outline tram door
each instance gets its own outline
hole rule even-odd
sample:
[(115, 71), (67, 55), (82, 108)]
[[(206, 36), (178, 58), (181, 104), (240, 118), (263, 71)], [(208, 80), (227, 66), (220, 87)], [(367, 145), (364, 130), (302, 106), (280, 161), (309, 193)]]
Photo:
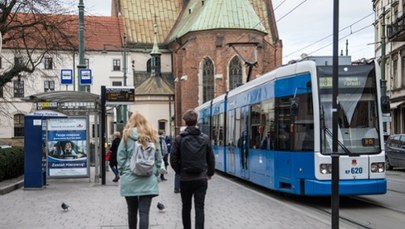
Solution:
[(251, 140), (249, 131), (249, 106), (246, 106), (236, 110), (236, 129), (239, 129), (238, 134), (239, 132), (238, 141), (238, 146), (240, 150), (239, 158), (240, 164), (240, 168), (239, 172), (241, 177), (248, 178), (249, 176), (248, 169), (249, 161), (248, 163), (249, 148), (250, 142)]
[(238, 150), (237, 145), (237, 140), (235, 126), (236, 117), (235, 116), (235, 110), (229, 110), (227, 114), (227, 133), (226, 137), (227, 137), (226, 143), (227, 141), (226, 148), (226, 157), (227, 161), (226, 162), (226, 172), (232, 174), (236, 174), (236, 151)]

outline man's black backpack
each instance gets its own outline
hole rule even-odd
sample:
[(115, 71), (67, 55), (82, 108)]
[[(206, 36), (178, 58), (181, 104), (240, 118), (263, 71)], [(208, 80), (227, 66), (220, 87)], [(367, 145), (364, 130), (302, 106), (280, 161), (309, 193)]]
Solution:
[(207, 152), (208, 146), (206, 137), (203, 133), (199, 135), (187, 135), (181, 136), (181, 145), (180, 156), (181, 170), (187, 173), (201, 173), (207, 169)]

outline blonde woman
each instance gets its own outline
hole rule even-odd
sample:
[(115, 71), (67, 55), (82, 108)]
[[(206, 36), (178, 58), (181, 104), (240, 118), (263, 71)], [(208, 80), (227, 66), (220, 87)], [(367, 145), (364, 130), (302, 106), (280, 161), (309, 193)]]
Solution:
[[(129, 119), (123, 131), (123, 135), (118, 150), (117, 160), (120, 173), (120, 190), (121, 196), (125, 197), (128, 209), (128, 223), (130, 229), (137, 229), (138, 213), (139, 212), (139, 229), (145, 229), (149, 228), (149, 214), (152, 198), (159, 195), (158, 183), (159, 169), (162, 161), (160, 149), (158, 142), (158, 137), (157, 133), (146, 118), (139, 113), (134, 113)], [(146, 145), (149, 142), (153, 143), (156, 149), (155, 156), (155, 162), (154, 175), (150, 176), (136, 176), (129, 168), (130, 161), (137, 139), (140, 144)]]

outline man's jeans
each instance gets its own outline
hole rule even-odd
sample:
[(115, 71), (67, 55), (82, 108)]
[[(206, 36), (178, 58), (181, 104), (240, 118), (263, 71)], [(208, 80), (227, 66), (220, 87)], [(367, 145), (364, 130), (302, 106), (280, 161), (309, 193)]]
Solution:
[(204, 205), (206, 192), (207, 190), (208, 182), (205, 178), (200, 180), (186, 181), (180, 181), (180, 185), (182, 202), (182, 217), (183, 225), (184, 229), (191, 229), (191, 217), (190, 212), (191, 214), (192, 200), (194, 194), (195, 218), (195, 229), (204, 229)]

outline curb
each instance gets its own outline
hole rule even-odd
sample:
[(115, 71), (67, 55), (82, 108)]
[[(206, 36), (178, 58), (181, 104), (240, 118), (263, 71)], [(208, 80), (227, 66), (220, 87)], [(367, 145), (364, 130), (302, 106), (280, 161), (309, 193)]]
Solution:
[(22, 187), (24, 182), (25, 181), (21, 180), (19, 181), (18, 181), (9, 185), (2, 187), (0, 187), (0, 195), (3, 195), (18, 189)]

